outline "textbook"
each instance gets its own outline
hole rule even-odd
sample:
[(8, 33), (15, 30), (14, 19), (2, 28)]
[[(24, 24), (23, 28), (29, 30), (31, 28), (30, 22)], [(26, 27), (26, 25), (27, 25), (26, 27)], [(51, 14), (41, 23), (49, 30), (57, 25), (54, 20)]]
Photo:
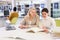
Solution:
[(34, 33), (43, 31), (44, 30), (38, 27), (34, 27), (27, 30), (27, 32), (29, 32)]

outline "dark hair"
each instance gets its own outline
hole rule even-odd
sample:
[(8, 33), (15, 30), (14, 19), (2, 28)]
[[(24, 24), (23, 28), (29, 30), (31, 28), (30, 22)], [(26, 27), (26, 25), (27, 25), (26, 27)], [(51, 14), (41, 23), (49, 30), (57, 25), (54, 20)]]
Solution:
[(47, 8), (43, 8), (42, 11), (43, 12), (49, 13), (47, 12), (49, 12)]
[(16, 11), (17, 8), (15, 7), (14, 6), (13, 11)]

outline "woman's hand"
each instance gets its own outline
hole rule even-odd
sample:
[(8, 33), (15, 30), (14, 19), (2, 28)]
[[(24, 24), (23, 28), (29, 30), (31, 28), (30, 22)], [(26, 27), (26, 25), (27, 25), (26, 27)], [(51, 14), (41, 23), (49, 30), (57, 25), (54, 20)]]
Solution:
[(43, 31), (48, 33), (49, 32), (47, 28), (44, 26), (42, 27)]
[(26, 25), (23, 25), (19, 26), (19, 28), (23, 29), (28, 28)]

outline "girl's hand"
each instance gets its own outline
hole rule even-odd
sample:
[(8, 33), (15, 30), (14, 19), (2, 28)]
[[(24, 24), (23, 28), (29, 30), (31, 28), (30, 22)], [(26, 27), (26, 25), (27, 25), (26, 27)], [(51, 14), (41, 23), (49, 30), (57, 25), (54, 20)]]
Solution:
[(49, 32), (47, 28), (46, 27), (42, 27), (43, 31), (45, 32)]
[(19, 26), (19, 28), (24, 29), (28, 27), (24, 25), (20, 25), (22, 26)]

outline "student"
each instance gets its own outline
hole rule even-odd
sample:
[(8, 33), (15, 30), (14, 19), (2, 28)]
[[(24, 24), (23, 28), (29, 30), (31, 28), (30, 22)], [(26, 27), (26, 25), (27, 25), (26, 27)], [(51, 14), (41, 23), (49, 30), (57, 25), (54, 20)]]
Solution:
[(43, 16), (42, 20), (43, 26), (42, 28), (47, 32), (48, 32), (51, 31), (49, 32), (54, 31), (52, 30), (56, 27), (55, 20), (48, 15), (49, 12), (47, 8), (43, 8), (42, 11), (42, 18)]
[(14, 7), (13, 9), (13, 13), (12, 11), (10, 15), (9, 16), (9, 18), (8, 16), (6, 21), (7, 27), (6, 28), (7, 30), (12, 29), (13, 30), (15, 28), (10, 26), (11, 22), (14, 17), (18, 18), (18, 16), (19, 16), (17, 11), (15, 10), (18, 8)]
[[(40, 21), (39, 17), (36, 12), (36, 9), (33, 7), (31, 7), (28, 12), (27, 14), (22, 21), (20, 25), (20, 28), (23, 28), (21, 29), (26, 28), (33, 26), (33, 27), (38, 26), (39, 26), (39, 21)], [(30, 26), (29, 27), (29, 25), (30, 25)]]
[(17, 11), (15, 10), (18, 8), (14, 7), (13, 10), (13, 12), (11, 12), (8, 18), (11, 22), (11, 20), (12, 18), (17, 17), (19, 16)]

